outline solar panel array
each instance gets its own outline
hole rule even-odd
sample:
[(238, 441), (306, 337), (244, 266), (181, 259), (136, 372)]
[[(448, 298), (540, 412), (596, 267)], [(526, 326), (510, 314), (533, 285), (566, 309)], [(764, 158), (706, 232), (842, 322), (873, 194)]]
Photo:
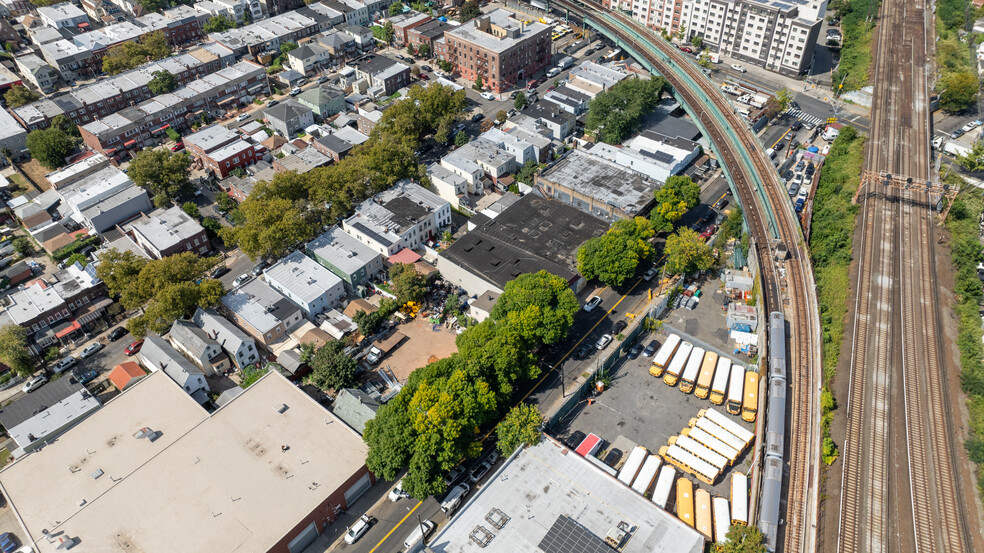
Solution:
[(566, 515), (560, 515), (537, 546), (545, 553), (611, 553), (612, 549), (601, 539), (583, 527)]

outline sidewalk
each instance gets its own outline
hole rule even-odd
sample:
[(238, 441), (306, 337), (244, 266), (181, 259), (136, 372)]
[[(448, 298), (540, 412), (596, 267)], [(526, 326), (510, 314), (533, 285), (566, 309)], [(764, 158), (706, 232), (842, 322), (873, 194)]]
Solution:
[[(311, 545), (304, 549), (303, 553), (324, 553), (336, 549), (342, 542), (343, 537), (349, 526), (355, 523), (363, 513), (372, 515), (381, 511), (381, 507), (388, 501), (388, 494), (393, 485), (383, 480), (378, 480), (375, 484), (346, 511), (340, 514), (334, 523), (325, 530)], [(416, 502), (411, 499), (409, 501)]]

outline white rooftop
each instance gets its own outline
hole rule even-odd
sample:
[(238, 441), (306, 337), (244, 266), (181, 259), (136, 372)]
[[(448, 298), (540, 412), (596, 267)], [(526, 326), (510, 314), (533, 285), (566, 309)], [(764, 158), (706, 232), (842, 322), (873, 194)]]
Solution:
[(156, 210), (134, 221), (128, 226), (143, 237), (157, 249), (163, 251), (180, 244), (186, 240), (194, 237), (203, 231), (203, 227), (179, 207), (174, 206), (165, 210), (161, 209)]
[(369, 263), (380, 254), (340, 228), (335, 226), (306, 245), (306, 249), (314, 255), (320, 257), (347, 274), (353, 274)]
[[(624, 520), (633, 530), (618, 552), (622, 553), (701, 553), (704, 549), (704, 537), (669, 513), (549, 437), (545, 437), (539, 445), (522, 449), (508, 459), (483, 487), (475, 492), (448, 525), (429, 540), (431, 550), (437, 553), (506, 553), (545, 551), (549, 553), (560, 553), (565, 550), (540, 547), (541, 541), (558, 520), (567, 516), (580, 527), (595, 536), (602, 547), (588, 547), (565, 551), (585, 551), (610, 550), (603, 540), (607, 533)], [(470, 538), (479, 526), (494, 536), (484, 548)], [(494, 517), (493, 508), (510, 518), (501, 529), (495, 527), (485, 517)]]
[(311, 303), (331, 289), (342, 285), (341, 279), (329, 270), (305, 255), (301, 252), (297, 251), (292, 253), (277, 263), (264, 270), (264, 276), (269, 281), (275, 281), (279, 288), (288, 293), (288, 299), (298, 298), (302, 302)]
[(22, 448), (36, 441), (45, 439), (76, 420), (83, 417), (100, 406), (99, 401), (87, 390), (83, 389), (76, 392), (56, 403), (45, 408), (44, 411), (28, 419), (9, 430), (10, 435)]

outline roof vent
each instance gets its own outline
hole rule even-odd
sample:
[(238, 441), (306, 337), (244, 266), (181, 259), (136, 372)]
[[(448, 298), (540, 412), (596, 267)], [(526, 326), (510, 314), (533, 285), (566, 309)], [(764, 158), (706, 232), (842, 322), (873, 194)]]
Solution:
[(289, 408), (286, 404), (281, 404), (279, 405), (274, 407), (275, 411), (280, 414), (284, 414)]
[(159, 438), (161, 434), (161, 432), (153, 430), (148, 427), (143, 427), (135, 433), (134, 432), (133, 437), (137, 439), (141, 439), (145, 438), (152, 442)]
[(91, 473), (90, 472), (90, 477), (91, 475), (92, 479), (96, 480), (104, 474), (104, 471), (101, 469), (97, 469)]

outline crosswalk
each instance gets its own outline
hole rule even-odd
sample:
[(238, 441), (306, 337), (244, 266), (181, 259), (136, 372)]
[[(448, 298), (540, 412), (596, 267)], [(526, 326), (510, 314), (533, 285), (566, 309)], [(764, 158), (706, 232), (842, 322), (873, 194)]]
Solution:
[(827, 120), (817, 116), (809, 114), (797, 109), (789, 109), (786, 113), (791, 116), (802, 121), (811, 123), (815, 125), (819, 125)]

